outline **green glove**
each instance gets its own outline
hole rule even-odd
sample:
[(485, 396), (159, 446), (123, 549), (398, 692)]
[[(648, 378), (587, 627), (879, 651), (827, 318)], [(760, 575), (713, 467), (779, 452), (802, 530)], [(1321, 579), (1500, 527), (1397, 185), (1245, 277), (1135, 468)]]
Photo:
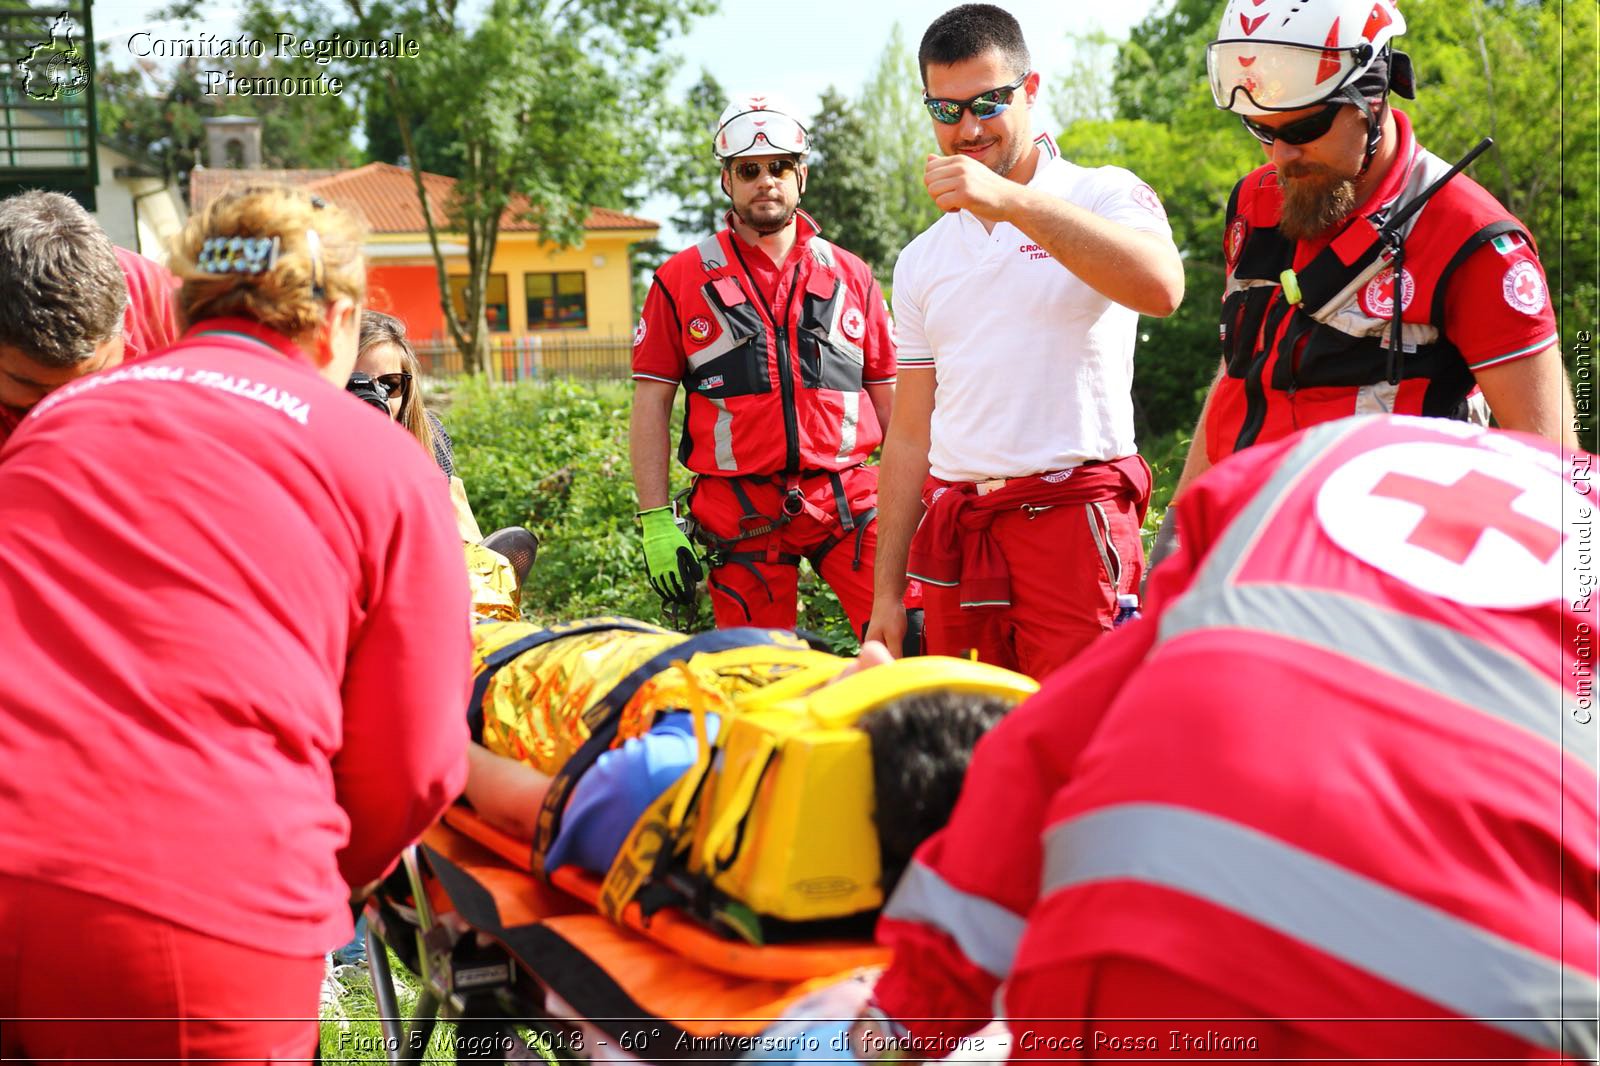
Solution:
[(673, 510), (669, 505), (639, 512), (643, 533), (643, 543), (648, 577), (651, 585), (664, 602), (688, 605), (694, 602), (695, 587), (703, 576), (703, 569), (693, 546), (676, 522)]

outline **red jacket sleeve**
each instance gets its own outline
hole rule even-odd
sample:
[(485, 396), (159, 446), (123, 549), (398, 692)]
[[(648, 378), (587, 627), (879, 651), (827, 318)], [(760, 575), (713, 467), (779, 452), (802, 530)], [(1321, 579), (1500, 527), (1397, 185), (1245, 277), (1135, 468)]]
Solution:
[(124, 318), (125, 361), (132, 361), (172, 345), (179, 337), (174, 299), (180, 282), (172, 273), (150, 259), (121, 247), (116, 247), (115, 252), (123, 272), (128, 294), (128, 303)]
[(941, 1057), (957, 1038), (979, 1029), (992, 1016), (995, 991), (1007, 976), (1025, 919), (1036, 899), (1042, 860), (1040, 837), (1049, 801), (1055, 795), (1122, 683), (1154, 643), (1155, 623), (1148, 618), (1117, 630), (1053, 676), (1039, 692), (1019, 706), (978, 745), (957, 806), (948, 825), (923, 845), (892, 897), (878, 926), (878, 940), (893, 948), (893, 961), (876, 986), (875, 999), (885, 1012), (902, 1023), (930, 1056)]
[(341, 747), (333, 763), (337, 799), (351, 822), (350, 841), (338, 856), (340, 872), (356, 888), (380, 877), (460, 793), (465, 783), (468, 734), (465, 718), (471, 680), (470, 595), (462, 547), (451, 516), (443, 480), (430, 465), (427, 479), (415, 478), (386, 543), (373, 546), (366, 560), (373, 582), (364, 622), (353, 640), (343, 680), (344, 729)]
[(632, 359), (633, 378), (676, 383), (682, 380), (686, 367), (686, 357), (683, 349), (678, 311), (658, 272), (648, 292), (642, 313), (634, 333)]
[(865, 384), (880, 384), (894, 382), (897, 376), (897, 355), (894, 335), (887, 305), (876, 279), (869, 274), (867, 278), (868, 290), (864, 300), (867, 322), (867, 331), (864, 343), (864, 367), (863, 380)]

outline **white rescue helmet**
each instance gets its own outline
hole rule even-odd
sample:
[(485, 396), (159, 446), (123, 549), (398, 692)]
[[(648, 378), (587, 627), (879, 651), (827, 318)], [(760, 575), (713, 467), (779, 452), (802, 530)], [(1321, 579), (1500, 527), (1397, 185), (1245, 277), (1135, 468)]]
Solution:
[(810, 153), (811, 144), (806, 128), (786, 101), (772, 94), (750, 93), (735, 97), (723, 111), (714, 134), (713, 149), (715, 156), (722, 161), (749, 155), (794, 155), (803, 158)]
[[(1406, 21), (1392, 0), (1230, 0), (1223, 14), (1218, 37), (1207, 46), (1207, 70), (1216, 107), (1247, 116), (1305, 108), (1347, 92), (1390, 47), (1393, 38), (1405, 32)], [(1395, 53), (1396, 90), (1409, 97), (1410, 68), (1402, 53)]]

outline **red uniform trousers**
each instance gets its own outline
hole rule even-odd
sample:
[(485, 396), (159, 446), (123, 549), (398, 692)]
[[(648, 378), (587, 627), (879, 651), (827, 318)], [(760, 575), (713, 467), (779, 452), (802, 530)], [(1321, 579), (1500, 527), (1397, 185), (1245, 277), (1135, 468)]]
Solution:
[(291, 958), (209, 936), (102, 897), (42, 882), (0, 875), (0, 1060), (176, 1061), (257, 1062), (309, 1059), (317, 1049), (319, 988), (324, 969), (323, 958)]
[[(839, 498), (841, 494), (851, 516), (863, 516), (876, 509), (877, 467), (857, 466), (834, 475), (816, 474), (801, 479), (798, 486), (803, 502), (800, 513), (774, 531), (745, 540), (727, 549), (735, 558), (711, 569), (708, 581), (717, 627), (753, 626), (793, 629), (797, 618), (797, 580), (799, 559), (805, 558), (834, 591), (857, 634), (870, 618), (877, 529), (875, 515), (844, 529)], [(787, 490), (782, 476), (731, 478), (701, 475), (690, 497), (690, 513), (707, 532), (727, 541), (782, 515)]]
[[(1137, 592), (1144, 568), (1140, 529), (1145, 501), (1116, 496), (1087, 503), (1016, 506), (997, 513), (988, 529), (1009, 571), (1009, 606), (962, 607), (962, 588), (922, 581), (926, 653), (964, 657), (975, 649), (979, 659), (1041, 679), (1076, 655), (1114, 624), (1117, 594)], [(952, 484), (930, 476), (924, 487), (923, 503), (930, 506), (935, 491)]]

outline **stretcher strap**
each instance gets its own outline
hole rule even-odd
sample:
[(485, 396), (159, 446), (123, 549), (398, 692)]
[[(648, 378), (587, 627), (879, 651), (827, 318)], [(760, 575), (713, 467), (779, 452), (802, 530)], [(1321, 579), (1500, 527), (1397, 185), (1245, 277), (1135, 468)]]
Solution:
[(694, 655), (758, 646), (805, 647), (804, 641), (790, 633), (750, 627), (741, 627), (703, 633), (663, 650), (641, 665), (616, 685), (583, 715), (590, 735), (553, 776), (542, 805), (531, 850), (531, 868), (536, 875), (547, 879), (544, 857), (558, 835), (571, 788), (582, 775), (615, 741), (623, 710), (642, 685), (680, 659), (687, 662)]
[(657, 626), (619, 618), (604, 618), (569, 626), (550, 627), (531, 633), (488, 654), (475, 680), (467, 711), (467, 719), (472, 739), (476, 743), (482, 744), (484, 724), (483, 702), (493, 678), (499, 670), (525, 652), (564, 637), (607, 631), (660, 632)]

